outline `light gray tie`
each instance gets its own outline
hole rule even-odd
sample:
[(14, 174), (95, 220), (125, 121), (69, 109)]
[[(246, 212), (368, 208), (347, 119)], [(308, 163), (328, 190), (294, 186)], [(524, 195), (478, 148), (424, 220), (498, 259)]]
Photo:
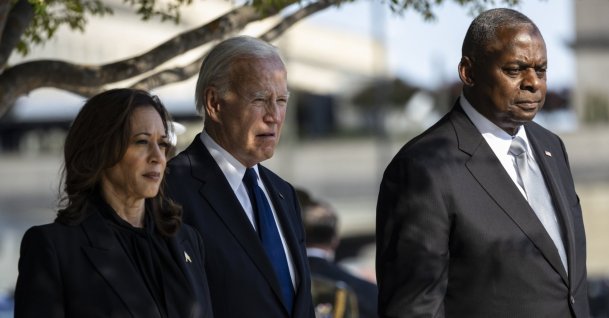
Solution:
[(528, 157), (526, 149), (526, 142), (520, 137), (515, 137), (512, 141), (509, 152), (515, 157), (517, 171), (519, 176), (518, 181), (525, 191), (529, 204), (545, 228), (547, 232), (553, 241), (557, 249), (565, 270), (568, 272), (567, 258), (558, 222), (551, 198), (546, 186), (544, 179), (536, 163)]

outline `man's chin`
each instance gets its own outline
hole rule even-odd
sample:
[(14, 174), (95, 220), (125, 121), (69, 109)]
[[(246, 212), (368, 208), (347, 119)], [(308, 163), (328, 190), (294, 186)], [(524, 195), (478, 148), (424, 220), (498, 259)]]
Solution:
[(258, 162), (261, 162), (272, 158), (273, 157), (275, 148), (273, 147), (271, 148), (264, 149), (260, 152), (259, 152), (257, 156)]
[(514, 121), (520, 125), (523, 125), (529, 122), (533, 121), (534, 117), (536, 116), (537, 112), (530, 114), (527, 116), (521, 116)]

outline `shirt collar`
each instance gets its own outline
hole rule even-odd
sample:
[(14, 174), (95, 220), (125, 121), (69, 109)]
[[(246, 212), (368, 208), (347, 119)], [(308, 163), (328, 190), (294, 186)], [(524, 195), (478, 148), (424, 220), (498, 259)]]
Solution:
[[(242, 182), (243, 177), (247, 168), (242, 164), (233, 156), (219, 145), (212, 138), (204, 129), (200, 136), (201, 140), (224, 174), (233, 191), (236, 192)], [(258, 175), (258, 165), (255, 165), (254, 168)]]
[(488, 119), (477, 111), (465, 97), (462, 92), (459, 101), (460, 99), (460, 104), (466, 114), (485, 139), (497, 147), (499, 152), (505, 154), (509, 153), (509, 148), (514, 137), (518, 136), (524, 139), (528, 148), (527, 150), (530, 154), (530, 148), (524, 125), (520, 126), (516, 134), (513, 136), (509, 134)]

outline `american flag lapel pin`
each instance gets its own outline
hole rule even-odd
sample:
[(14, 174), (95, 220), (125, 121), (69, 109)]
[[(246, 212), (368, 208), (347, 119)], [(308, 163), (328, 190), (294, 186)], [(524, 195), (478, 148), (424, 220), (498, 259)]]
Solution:
[(550, 151), (546, 150), (544, 152), (546, 156), (551, 157), (552, 157), (552, 155)]
[(190, 257), (186, 252), (187, 251), (184, 251), (185, 261), (188, 263), (192, 263), (192, 261)]

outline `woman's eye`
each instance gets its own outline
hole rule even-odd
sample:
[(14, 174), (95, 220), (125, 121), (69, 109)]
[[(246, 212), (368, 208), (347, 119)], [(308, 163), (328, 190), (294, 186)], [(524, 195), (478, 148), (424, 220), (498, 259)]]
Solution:
[(167, 148), (169, 147), (169, 143), (167, 142), (161, 142), (158, 144), (160, 148)]
[(139, 139), (138, 141), (137, 139), (135, 143), (139, 145), (144, 145), (148, 144), (148, 141), (144, 139)]

